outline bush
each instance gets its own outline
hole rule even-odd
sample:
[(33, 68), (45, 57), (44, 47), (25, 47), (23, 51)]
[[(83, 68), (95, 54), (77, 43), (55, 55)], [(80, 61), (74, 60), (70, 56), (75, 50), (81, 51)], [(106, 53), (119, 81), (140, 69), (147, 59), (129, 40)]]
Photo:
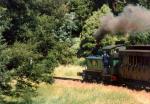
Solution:
[[(5, 68), (4, 67), (5, 72), (3, 72), (4, 77), (3, 82), (4, 80), (3, 89), (7, 91), (3, 92), (6, 94), (11, 94), (14, 96), (21, 96), (25, 93), (25, 89), (27, 88), (32, 91), (34, 91), (33, 88), (32, 83), (30, 83), (30, 81), (35, 83), (36, 82), (40, 82), (44, 81), (45, 82), (51, 83), (53, 82), (52, 75), (53, 70), (57, 65), (57, 61), (55, 56), (54, 53), (50, 52), (48, 54), (46, 57), (37, 52), (34, 51), (35, 46), (28, 44), (18, 43), (16, 43), (12, 46), (11, 46), (3, 51), (1, 55), (5, 56), (5, 60), (7, 60), (7, 63), (4, 64)], [(11, 83), (12, 80), (16, 80), (17, 82), (16, 87), (17, 88), (12, 91), (12, 86), (8, 83)]]

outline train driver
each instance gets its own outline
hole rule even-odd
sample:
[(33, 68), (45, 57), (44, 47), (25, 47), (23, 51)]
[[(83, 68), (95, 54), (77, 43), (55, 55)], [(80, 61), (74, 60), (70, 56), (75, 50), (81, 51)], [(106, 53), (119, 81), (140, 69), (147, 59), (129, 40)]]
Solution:
[(104, 69), (103, 75), (104, 74), (105, 75), (109, 73), (109, 56), (105, 50), (102, 56), (103, 63)]

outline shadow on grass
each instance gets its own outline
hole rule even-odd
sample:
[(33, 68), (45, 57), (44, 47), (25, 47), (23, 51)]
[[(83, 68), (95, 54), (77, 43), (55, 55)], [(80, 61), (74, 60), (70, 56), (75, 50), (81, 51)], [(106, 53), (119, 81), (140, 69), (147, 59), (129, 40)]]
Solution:
[(134, 81), (136, 82), (125, 82), (127, 83), (123, 82), (125, 83), (121, 82), (114, 83), (110, 82), (106, 82), (102, 84), (106, 85), (104, 86), (111, 85), (118, 87), (122, 87), (126, 88), (130, 90), (142, 91), (143, 90), (147, 92), (150, 92), (150, 85), (146, 83), (147, 84), (143, 83), (141, 83)]
[(2, 98), (0, 98), (0, 104), (33, 104), (33, 101), (32, 100), (28, 100), (18, 101), (7, 101)]
[[(31, 96), (26, 96), (18, 100), (17, 99), (13, 100), (15, 99), (11, 99), (9, 100), (4, 97), (0, 96), (0, 104), (36, 104), (38, 103), (33, 103), (33, 99), (32, 101)], [(40, 104), (39, 102), (38, 104)]]

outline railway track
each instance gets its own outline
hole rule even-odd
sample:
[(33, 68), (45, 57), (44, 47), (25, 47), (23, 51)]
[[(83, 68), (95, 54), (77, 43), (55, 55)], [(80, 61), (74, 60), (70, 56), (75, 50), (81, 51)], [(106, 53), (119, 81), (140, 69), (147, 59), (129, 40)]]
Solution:
[(63, 77), (56, 77), (56, 76), (52, 78), (56, 79), (65, 80), (78, 81), (82, 81), (82, 79), (76, 78)]
[[(112, 84), (110, 85), (119, 86), (125, 87), (126, 86), (126, 88), (131, 89), (140, 90), (144, 90), (148, 92), (150, 92), (150, 87), (147, 88), (146, 86), (144, 89), (142, 88), (143, 89), (139, 88), (135, 87), (137, 86), (124, 85), (125, 84), (118, 85), (114, 84), (116, 85)], [(56, 76), (52, 78), (60, 80), (67, 80), (65, 81), (69, 80), (67, 81), (73, 81), (82, 82), (82, 79), (77, 78), (63, 77), (58, 77)], [(110, 83), (105, 84), (107, 83), (104, 84), (109, 85)]]

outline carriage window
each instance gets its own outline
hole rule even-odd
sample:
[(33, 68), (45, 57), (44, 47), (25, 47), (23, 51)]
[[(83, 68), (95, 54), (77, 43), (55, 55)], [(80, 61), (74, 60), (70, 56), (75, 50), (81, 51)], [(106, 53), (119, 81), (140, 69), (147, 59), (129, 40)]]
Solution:
[(142, 57), (141, 60), (141, 64), (143, 67), (144, 63), (144, 57)]
[(150, 67), (150, 57), (148, 57), (148, 64)]
[(129, 64), (129, 56), (127, 56), (126, 59), (126, 64)]
[(124, 56), (124, 64), (128, 64), (129, 63), (128, 59), (129, 61), (129, 57)]
[(138, 56), (137, 63), (138, 65), (143, 66), (145, 64), (144, 59), (144, 57), (142, 56)]
[(129, 56), (129, 63), (130, 65), (134, 65), (134, 60), (135, 62), (134, 57), (135, 56)]
[(148, 61), (146, 62), (148, 62), (148, 66), (150, 66), (150, 57), (148, 57)]
[(139, 65), (149, 65), (149, 61), (150, 61), (149, 57), (141, 57), (141, 64)]
[(144, 57), (144, 65), (149, 65), (149, 57)]
[(137, 56), (134, 56), (134, 60), (133, 58), (134, 62), (133, 65), (136, 65), (137, 63)]
[(142, 65), (142, 57), (141, 56), (137, 56), (137, 65)]
[(131, 56), (131, 65), (134, 65), (134, 56)]
[(131, 56), (129, 56), (129, 64), (131, 64), (132, 60), (131, 61)]
[(150, 57), (144, 56), (146, 57), (142, 56), (131, 56), (131, 55), (124, 58), (129, 61), (126, 61), (126, 64), (134, 65), (138, 65), (142, 66), (146, 65), (150, 65)]

